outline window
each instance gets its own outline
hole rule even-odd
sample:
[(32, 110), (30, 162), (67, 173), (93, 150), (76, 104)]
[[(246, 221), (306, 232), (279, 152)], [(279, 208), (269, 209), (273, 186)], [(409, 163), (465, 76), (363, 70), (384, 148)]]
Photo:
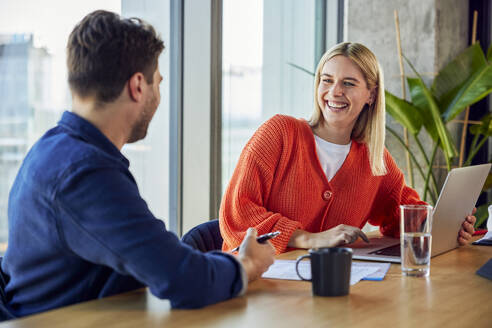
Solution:
[(276, 114), (285, 114), (300, 118), (309, 118), (312, 110), (313, 85), (313, 76), (295, 67), (295, 64), (313, 73), (325, 45), (325, 25), (319, 14), (326, 11), (323, 1), (263, 0), (237, 0), (223, 2), (223, 26), (222, 103), (222, 190), (224, 191), (231, 176), (243, 147), (254, 132), (263, 122)]
[(5, 251), (8, 235), (7, 208), (9, 191), (24, 156), (35, 141), (58, 121), (63, 111), (71, 108), (71, 100), (66, 79), (65, 49), (68, 36), (76, 23), (88, 13), (96, 9), (106, 9), (120, 13), (120, 0), (88, 0), (81, 2), (70, 2), (62, 0), (38, 1), (32, 0), (0, 1), (0, 232), (1, 254)]
[(167, 223), (169, 215), (168, 203), (169, 187), (168, 161), (169, 91), (169, 11), (170, 5), (169, 1), (87, 0), (80, 2), (57, 0), (37, 1), (33, 0), (0, 1), (0, 254), (5, 251), (8, 237), (7, 207), (9, 191), (22, 161), (30, 147), (49, 129), (55, 126), (63, 111), (71, 109), (71, 98), (67, 81), (65, 48), (68, 37), (74, 26), (87, 14), (98, 9), (102, 9), (120, 13), (125, 17), (138, 16), (151, 23), (161, 35), (167, 48), (160, 57), (160, 69), (165, 81), (161, 84), (161, 104), (154, 117), (145, 140), (124, 147), (122, 153), (129, 158), (131, 164), (130, 169), (136, 178), (139, 189), (154, 215)]

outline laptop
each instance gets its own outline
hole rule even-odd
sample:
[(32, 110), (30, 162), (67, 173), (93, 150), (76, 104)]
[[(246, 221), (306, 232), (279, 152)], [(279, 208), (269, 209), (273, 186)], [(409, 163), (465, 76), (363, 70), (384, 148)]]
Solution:
[[(457, 239), (458, 234), (465, 217), (471, 213), (480, 194), (491, 167), (491, 163), (460, 168), (452, 169), (448, 174), (439, 196), (438, 200), (433, 211), (431, 257), (438, 255), (453, 249), (459, 246)], [(353, 259), (379, 261), (400, 263), (400, 239), (383, 236), (370, 238), (370, 243), (368, 244), (360, 240), (347, 246), (353, 248)]]

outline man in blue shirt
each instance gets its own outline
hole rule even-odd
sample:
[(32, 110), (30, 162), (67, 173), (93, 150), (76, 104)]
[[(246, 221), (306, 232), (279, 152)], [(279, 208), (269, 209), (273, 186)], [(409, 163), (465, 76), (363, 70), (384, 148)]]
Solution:
[(221, 252), (201, 253), (181, 243), (174, 233), (167, 231), (162, 221), (155, 218), (140, 195), (135, 181), (129, 170), (129, 161), (119, 152), (123, 145), (144, 138), (149, 124), (160, 102), (159, 85), (162, 79), (158, 69), (158, 58), (164, 46), (152, 27), (139, 19), (124, 19), (113, 13), (97, 11), (86, 16), (73, 30), (68, 40), (67, 51), (68, 78), (73, 100), (73, 112), (65, 112), (57, 126), (46, 133), (29, 151), (19, 171), (10, 193), (8, 213), (9, 221), (9, 244), (1, 266), (6, 283), (5, 292), (8, 309), (17, 317), (147, 286), (155, 296), (170, 300), (173, 307), (194, 308), (222, 301), (243, 293), (247, 286), (247, 282), (257, 278), (273, 263), (274, 248), (270, 244), (256, 243), (256, 230), (250, 229), (243, 242), (238, 257)]

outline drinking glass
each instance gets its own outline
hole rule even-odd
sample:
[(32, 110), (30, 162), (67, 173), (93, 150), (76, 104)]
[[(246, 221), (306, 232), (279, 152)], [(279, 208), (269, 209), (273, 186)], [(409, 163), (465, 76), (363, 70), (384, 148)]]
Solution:
[(402, 274), (408, 276), (425, 277), (430, 274), (430, 264), (432, 237), (431, 235), (432, 221), (432, 206), (426, 205), (400, 205), (401, 213), (400, 235), (401, 241), (401, 264)]

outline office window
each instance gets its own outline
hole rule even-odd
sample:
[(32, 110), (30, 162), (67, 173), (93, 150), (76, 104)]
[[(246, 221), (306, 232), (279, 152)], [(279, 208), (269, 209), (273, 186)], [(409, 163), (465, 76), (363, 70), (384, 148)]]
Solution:
[[(17, 0), (0, 2), (0, 254), (5, 251), (8, 238), (7, 208), (9, 191), (22, 161), (28, 150), (47, 130), (56, 125), (63, 111), (71, 109), (71, 98), (67, 83), (66, 60), (65, 49), (69, 34), (75, 25), (87, 14), (98, 9), (102, 9), (120, 13), (125, 17), (138, 16), (152, 23), (169, 48), (169, 1), (86, 0), (81, 2), (60, 0)], [(169, 73), (168, 49), (160, 57), (160, 69), (165, 81), (161, 84), (161, 103), (149, 128), (148, 135), (144, 141), (125, 146), (121, 152), (130, 159), (131, 164), (130, 168), (136, 179), (140, 190), (153, 213), (167, 223), (168, 213), (168, 161)]]
[(96, 9), (103, 9), (120, 12), (120, 0), (86, 0), (81, 2), (60, 0), (37, 1), (33, 0), (0, 1), (0, 253), (4, 252), (8, 237), (7, 212), (8, 194), (19, 167), (25, 155), (34, 142), (46, 131), (55, 125), (64, 110), (71, 109), (71, 99), (66, 80), (65, 48), (68, 36), (76, 23), (88, 13)]
[(312, 0), (306, 1), (284, 0), (235, 0), (223, 2), (223, 13), (222, 30), (223, 44), (222, 87), (222, 191), (226, 188), (242, 149), (257, 128), (265, 121), (276, 114), (285, 114), (300, 118), (309, 118), (312, 110), (312, 76), (292, 65), (297, 65), (314, 72), (318, 60), (320, 35), (324, 35), (324, 25), (318, 22), (321, 1)]

